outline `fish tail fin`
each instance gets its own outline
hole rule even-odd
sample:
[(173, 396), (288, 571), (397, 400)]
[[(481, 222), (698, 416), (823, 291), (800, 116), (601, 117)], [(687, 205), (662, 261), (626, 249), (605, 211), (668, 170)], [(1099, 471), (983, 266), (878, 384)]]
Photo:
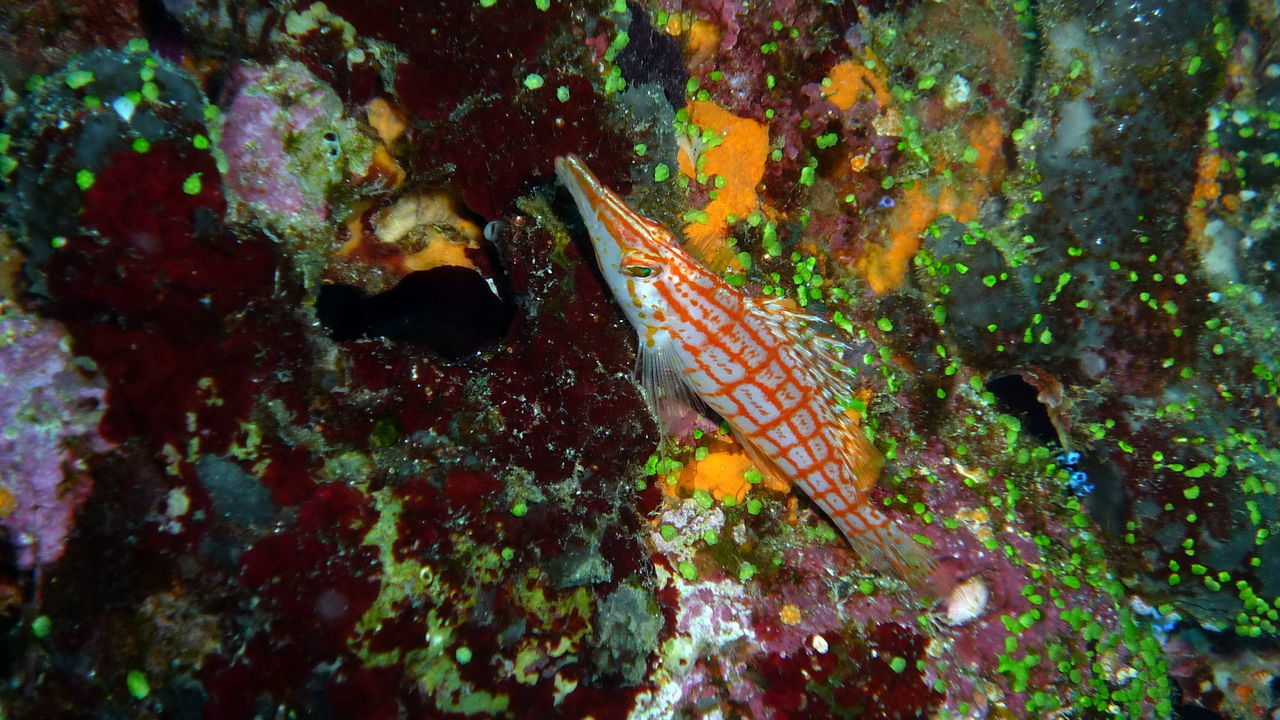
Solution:
[(935, 600), (947, 592), (935, 574), (937, 559), (931, 551), (874, 508), (865, 505), (849, 515), (856, 515), (856, 521), (844, 517), (839, 524), (848, 542), (862, 560), (878, 571), (893, 575), (906, 582), (915, 593)]

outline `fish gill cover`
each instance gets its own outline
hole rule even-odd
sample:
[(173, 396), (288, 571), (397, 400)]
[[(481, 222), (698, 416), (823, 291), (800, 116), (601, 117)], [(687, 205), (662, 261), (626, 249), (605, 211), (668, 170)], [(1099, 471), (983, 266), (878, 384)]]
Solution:
[[(1280, 357), (1280, 51), (1276, 0), (947, 0), (824, 2), (505, 0), (276, 2), (13, 0), (0, 9), (0, 204), (0, 716), (181, 718), (1267, 718), (1277, 711), (1280, 664)], [(887, 461), (869, 497), (935, 559), (942, 597), (926, 597), (861, 562), (815, 505), (750, 458), (721, 419), (693, 412), (657, 423), (633, 377), (637, 341), (596, 266), (581, 219), (553, 174), (555, 157), (575, 154), (638, 212), (681, 234), (737, 289), (821, 316), (859, 371), (848, 404)]]

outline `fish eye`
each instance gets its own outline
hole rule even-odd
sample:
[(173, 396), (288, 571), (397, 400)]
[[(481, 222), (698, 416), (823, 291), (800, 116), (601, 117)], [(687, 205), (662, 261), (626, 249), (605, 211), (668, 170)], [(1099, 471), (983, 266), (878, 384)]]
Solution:
[(624, 255), (620, 264), (621, 271), (627, 275), (636, 278), (649, 278), (657, 274), (661, 268), (661, 260), (649, 253), (641, 251), (630, 251)]

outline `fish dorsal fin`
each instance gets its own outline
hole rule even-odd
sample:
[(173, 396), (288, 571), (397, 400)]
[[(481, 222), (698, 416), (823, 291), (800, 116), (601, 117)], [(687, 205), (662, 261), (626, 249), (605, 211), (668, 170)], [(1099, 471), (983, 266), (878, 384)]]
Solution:
[(857, 392), (852, 380), (856, 371), (849, 364), (855, 352), (850, 345), (827, 334), (824, 329), (830, 327), (830, 323), (818, 316), (802, 312), (793, 300), (786, 298), (750, 298), (747, 304), (748, 310), (766, 322), (784, 340), (783, 349), (794, 354), (802, 367), (807, 368), (812, 380), (834, 397), (851, 398)]
[(884, 458), (867, 436), (861, 425), (861, 416), (850, 407), (858, 392), (855, 382), (855, 370), (848, 364), (855, 350), (846, 343), (827, 334), (823, 330), (831, 325), (820, 317), (800, 311), (793, 301), (783, 298), (760, 298), (749, 301), (749, 307), (785, 340), (781, 350), (791, 355), (798, 365), (806, 369), (811, 383), (821, 389), (828, 400), (829, 416), (825, 419), (835, 427), (840, 440), (838, 446), (851, 477), (860, 491), (864, 492), (874, 485), (884, 464)]
[(636, 376), (647, 401), (659, 424), (659, 429), (664, 442), (671, 437), (673, 427), (692, 414), (703, 414), (705, 406), (694, 390), (687, 382), (681, 361), (672, 342), (641, 337), (637, 357)]

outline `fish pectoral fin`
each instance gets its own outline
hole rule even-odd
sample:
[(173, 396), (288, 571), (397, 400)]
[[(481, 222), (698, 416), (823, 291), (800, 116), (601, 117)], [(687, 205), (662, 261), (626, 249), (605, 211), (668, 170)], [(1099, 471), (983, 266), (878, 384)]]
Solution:
[(648, 404), (656, 417), (663, 440), (670, 438), (672, 428), (682, 424), (691, 415), (705, 414), (706, 407), (686, 379), (674, 347), (669, 343), (656, 342), (650, 346), (642, 337), (637, 358), (636, 376)]
[(776, 487), (790, 489), (793, 483), (791, 479), (762, 451), (736, 428), (731, 426), (734, 437), (744, 450), (748, 458), (758, 471), (767, 478)]
[(734, 249), (725, 242), (723, 238), (713, 235), (701, 238), (687, 238), (683, 248), (711, 272), (721, 276), (728, 270), (735, 256)]

